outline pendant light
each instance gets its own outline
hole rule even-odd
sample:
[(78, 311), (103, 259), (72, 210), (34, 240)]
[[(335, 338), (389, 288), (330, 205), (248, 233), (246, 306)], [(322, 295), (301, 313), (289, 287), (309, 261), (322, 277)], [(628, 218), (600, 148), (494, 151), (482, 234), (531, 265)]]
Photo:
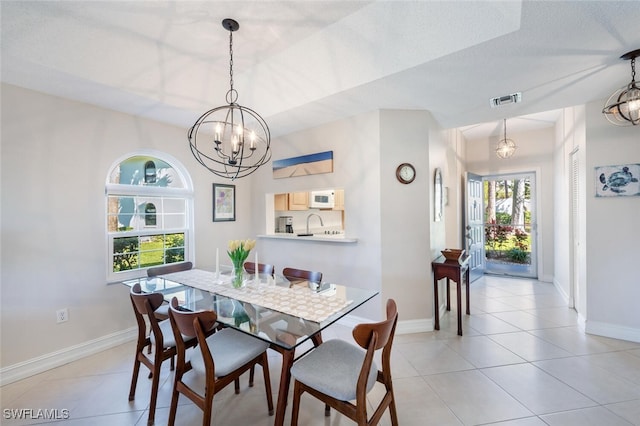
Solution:
[(498, 142), (496, 149), (496, 154), (499, 158), (504, 159), (510, 158), (514, 154), (517, 147), (514, 141), (510, 139), (507, 139), (506, 128), (506, 119), (504, 119), (504, 138)]
[(640, 125), (640, 88), (635, 80), (635, 59), (640, 56), (640, 49), (623, 54), (620, 58), (631, 61), (631, 82), (625, 86), (615, 91), (608, 99), (602, 112), (611, 124), (621, 126)]
[(271, 159), (270, 142), (270, 132), (268, 126), (262, 117), (256, 112), (237, 103), (238, 93), (234, 88), (233, 71), (233, 33), (239, 29), (239, 25), (237, 21), (227, 18), (222, 21), (222, 27), (229, 31), (229, 50), (230, 60), (229, 65), (230, 87), (226, 95), (227, 104), (212, 109), (204, 113), (189, 130), (188, 135), (191, 150), (196, 160), (215, 175), (233, 180), (250, 175)]

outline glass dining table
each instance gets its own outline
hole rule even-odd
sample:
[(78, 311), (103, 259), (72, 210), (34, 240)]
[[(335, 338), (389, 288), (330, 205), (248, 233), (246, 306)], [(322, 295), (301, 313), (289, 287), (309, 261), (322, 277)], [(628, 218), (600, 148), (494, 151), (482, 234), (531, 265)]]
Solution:
[[(322, 331), (357, 308), (378, 295), (379, 291), (335, 284), (323, 283), (318, 287), (305, 281), (290, 281), (282, 276), (246, 274), (242, 288), (234, 288), (231, 284), (232, 271), (228, 270), (219, 273), (196, 269), (124, 281), (125, 285), (132, 286), (138, 282), (143, 292), (161, 292), (167, 301), (177, 297), (180, 308), (190, 310), (214, 310), (218, 315), (218, 321), (225, 326), (233, 328), (269, 343), (270, 348), (280, 353), (283, 357), (274, 424), (278, 426), (283, 425), (290, 383), (290, 369), (295, 360), (322, 343)], [(302, 348), (307, 341), (313, 343)]]

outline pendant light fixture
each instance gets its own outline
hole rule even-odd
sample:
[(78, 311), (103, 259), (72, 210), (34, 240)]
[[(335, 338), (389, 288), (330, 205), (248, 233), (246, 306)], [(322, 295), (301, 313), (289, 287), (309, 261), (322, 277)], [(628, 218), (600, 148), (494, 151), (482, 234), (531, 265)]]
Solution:
[(230, 59), (229, 66), (230, 88), (226, 94), (226, 104), (212, 109), (204, 113), (189, 130), (188, 135), (191, 150), (196, 160), (215, 175), (233, 180), (249, 175), (257, 170), (261, 166), (269, 161), (271, 157), (270, 144), (270, 132), (268, 126), (262, 117), (256, 112), (237, 103), (238, 93), (234, 88), (233, 71), (233, 33), (239, 29), (239, 25), (237, 21), (227, 18), (222, 21), (222, 26), (229, 31), (229, 51)]
[(635, 59), (640, 56), (640, 49), (626, 53), (619, 58), (631, 61), (631, 82), (627, 85), (615, 91), (608, 99), (602, 111), (610, 123), (620, 126), (640, 125), (640, 88), (635, 80)]
[(504, 119), (504, 138), (499, 141), (496, 150), (496, 154), (499, 158), (504, 159), (510, 158), (514, 154), (517, 147), (514, 141), (510, 139), (507, 139), (506, 128), (506, 119)]

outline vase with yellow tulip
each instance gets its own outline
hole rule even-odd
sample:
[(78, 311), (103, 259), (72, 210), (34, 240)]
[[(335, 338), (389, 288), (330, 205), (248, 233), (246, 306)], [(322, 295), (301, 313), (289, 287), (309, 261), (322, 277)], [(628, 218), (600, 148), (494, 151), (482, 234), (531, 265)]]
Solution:
[(243, 282), (244, 269), (243, 265), (247, 258), (251, 249), (255, 248), (256, 240), (245, 239), (247, 240), (230, 240), (228, 244), (228, 250), (227, 252), (232, 262), (233, 266), (232, 284), (234, 288), (238, 288), (242, 286)]

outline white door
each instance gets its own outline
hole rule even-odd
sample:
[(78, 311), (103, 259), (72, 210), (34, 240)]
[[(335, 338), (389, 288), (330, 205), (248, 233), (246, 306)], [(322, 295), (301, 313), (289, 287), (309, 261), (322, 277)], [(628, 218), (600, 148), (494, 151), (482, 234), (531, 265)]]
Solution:
[(469, 261), (470, 281), (480, 278), (484, 273), (485, 265), (484, 242), (484, 217), (483, 184), (481, 176), (466, 172), (466, 195), (465, 218), (465, 248), (470, 257)]

